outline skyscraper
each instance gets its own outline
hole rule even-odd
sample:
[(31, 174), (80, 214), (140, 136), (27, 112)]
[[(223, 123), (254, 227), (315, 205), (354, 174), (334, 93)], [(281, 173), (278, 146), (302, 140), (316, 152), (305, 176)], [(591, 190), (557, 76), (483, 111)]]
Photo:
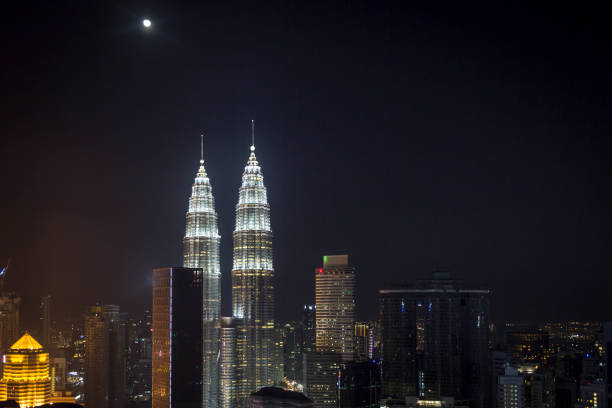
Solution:
[(240, 398), (243, 403), (247, 404), (250, 393), (264, 386), (273, 385), (275, 381), (274, 359), (275, 355), (274, 342), (274, 275), (272, 257), (272, 233), (270, 225), (270, 209), (260, 167), (255, 155), (254, 139), (251, 152), (243, 173), (241, 186), (239, 190), (239, 199), (236, 209), (236, 222), (233, 237), (234, 247), (232, 277), (232, 296), (233, 316), (242, 320), (245, 332), (245, 347), (243, 355), (238, 356), (245, 368), (240, 389)]
[(122, 408), (126, 403), (126, 363), (125, 340), (126, 334), (125, 325), (121, 318), (119, 306), (115, 305), (91, 306), (85, 318), (85, 401), (88, 408)]
[(51, 350), (51, 304), (52, 298), (49, 294), (41, 298), (40, 310), (41, 334), (41, 341), (44, 346), (47, 350)]
[(304, 305), (303, 316), (302, 321), (304, 333), (303, 338), (303, 352), (312, 352), (316, 350), (316, 305)]
[(0, 400), (14, 399), (23, 408), (34, 407), (49, 403), (51, 395), (51, 379), (49, 375), (49, 355), (35, 339), (26, 333), (16, 342), (10, 348), (3, 357), (5, 367), (3, 377), (0, 381)]
[(521, 376), (516, 368), (509, 366), (505, 368), (505, 374), (498, 377), (497, 390), (497, 408), (522, 408), (526, 407), (524, 378)]
[(13, 292), (2, 292), (0, 295), (0, 352), (4, 352), (19, 338), (20, 304), (21, 298)]
[(108, 403), (107, 396), (109, 387), (107, 374), (108, 372), (108, 338), (106, 335), (106, 329), (102, 311), (103, 307), (99, 305), (89, 307), (89, 311), (85, 318), (85, 376), (84, 380), (85, 384), (85, 402), (88, 408), (108, 408)]
[(153, 307), (152, 340), (153, 345), (152, 374), (152, 408), (168, 408), (172, 407), (191, 408), (201, 408), (203, 404), (202, 397), (203, 372), (202, 368), (203, 340), (203, 299), (202, 295), (203, 277), (202, 268), (182, 268), (172, 267), (153, 270)]
[(354, 351), (355, 273), (355, 268), (348, 265), (348, 255), (325, 255), (323, 259), (323, 267), (315, 269), (316, 313), (316, 351), (342, 353), (345, 357), (353, 355)]
[(238, 386), (241, 382), (242, 367), (236, 356), (241, 355), (241, 351), (244, 347), (244, 328), (240, 320), (229, 317), (221, 317), (220, 340), (220, 350), (218, 362), (219, 372), (219, 407), (224, 408), (234, 408), (238, 406), (239, 390)]
[(482, 408), (490, 405), (489, 396), (491, 392), (490, 379), (490, 361), (488, 345), (489, 290), (465, 288), (460, 281), (452, 280), (448, 273), (436, 272), (433, 279), (420, 281), (411, 286), (380, 290), (383, 352), (382, 356), (383, 392), (385, 396), (402, 398), (408, 396), (424, 397), (429, 399), (447, 397), (471, 400), (471, 407)]
[(215, 210), (215, 203), (210, 182), (204, 166), (203, 149), (202, 141), (200, 164), (193, 186), (186, 217), (186, 231), (184, 239), (184, 257), (183, 266), (190, 268), (201, 268), (203, 272), (202, 290), (203, 304), (203, 399), (205, 408), (217, 407), (218, 399), (218, 373), (216, 361), (219, 350), (219, 324), (221, 297), (221, 277), (219, 252), (220, 238), (217, 225), (217, 214)]

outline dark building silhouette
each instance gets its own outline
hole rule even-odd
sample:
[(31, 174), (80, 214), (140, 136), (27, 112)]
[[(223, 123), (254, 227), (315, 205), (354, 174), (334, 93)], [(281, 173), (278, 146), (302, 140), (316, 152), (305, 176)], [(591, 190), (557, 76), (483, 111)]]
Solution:
[(121, 318), (119, 306), (113, 305), (91, 306), (85, 319), (85, 402), (88, 408), (121, 408), (125, 406), (127, 401), (126, 384), (126, 328), (125, 323)]
[(431, 399), (446, 397), (471, 401), (471, 407), (484, 408), (490, 404), (491, 384), (490, 359), (488, 347), (489, 323), (489, 290), (468, 289), (459, 281), (451, 279), (449, 273), (435, 272), (432, 280), (422, 280), (413, 285), (379, 291), (383, 350), (382, 356), (383, 396), (398, 398), (413, 396)]
[(277, 408), (285, 407), (308, 408), (313, 406), (312, 401), (303, 394), (295, 391), (291, 391), (276, 387), (264, 387), (250, 395), (251, 407), (256, 408)]
[(40, 310), (41, 335), (40, 337), (41, 343), (45, 348), (51, 352), (51, 324), (52, 326), (51, 317), (51, 309), (52, 297), (49, 295), (41, 297)]
[(283, 350), (284, 372), (284, 377), (302, 383), (303, 371), (302, 365), (303, 361), (302, 357), (303, 351), (303, 336), (304, 332), (302, 322), (289, 322), (283, 326), (282, 330), (283, 336)]
[(338, 406), (347, 408), (351, 407), (360, 408), (379, 408), (379, 398), (381, 397), (380, 368), (377, 364), (371, 361), (355, 361), (343, 364), (338, 376), (339, 388)]
[(316, 350), (316, 305), (304, 305), (302, 325), (303, 325), (303, 352), (312, 352)]
[(338, 406), (338, 374), (341, 369), (344, 362), (348, 362), (343, 358), (347, 356), (340, 353), (322, 352), (317, 352), (303, 353), (304, 389), (305, 393), (313, 402), (314, 408), (334, 408)]
[(202, 364), (203, 346), (203, 286), (203, 272), (201, 268), (188, 268), (172, 267), (153, 270), (153, 339), (152, 408), (167, 408), (171, 407), (190, 408), (202, 408), (203, 368)]
[(0, 295), (0, 350), (3, 354), (20, 336), (20, 328), (19, 324), (20, 320), (20, 304), (21, 298), (12, 292), (2, 292)]

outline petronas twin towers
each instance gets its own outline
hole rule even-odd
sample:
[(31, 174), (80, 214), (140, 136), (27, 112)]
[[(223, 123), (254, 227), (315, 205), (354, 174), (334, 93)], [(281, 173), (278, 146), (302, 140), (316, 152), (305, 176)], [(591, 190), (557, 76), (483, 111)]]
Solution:
[(263, 386), (274, 384), (274, 298), (272, 250), (272, 232), (270, 226), (270, 210), (261, 170), (255, 155), (254, 141), (243, 173), (236, 213), (236, 221), (233, 237), (232, 300), (232, 312), (238, 334), (234, 336), (232, 364), (236, 373), (235, 378), (230, 381), (230, 386), (220, 385), (219, 372), (220, 358), (228, 353), (220, 349), (220, 335), (221, 277), (219, 252), (220, 240), (217, 224), (217, 216), (211, 184), (204, 166), (203, 150), (193, 186), (186, 218), (186, 231), (184, 241), (184, 267), (202, 268), (203, 272), (203, 381), (203, 407), (243, 407), (250, 393)]

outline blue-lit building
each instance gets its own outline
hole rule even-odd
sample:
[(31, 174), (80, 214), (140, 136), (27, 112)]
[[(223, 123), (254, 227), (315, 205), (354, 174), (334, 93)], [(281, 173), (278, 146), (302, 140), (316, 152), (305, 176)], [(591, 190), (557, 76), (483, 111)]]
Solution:
[(421, 280), (412, 285), (380, 290), (380, 317), (382, 325), (382, 339), (383, 347), (382, 360), (383, 396), (398, 398), (413, 396), (429, 399), (445, 397), (471, 401), (471, 407), (482, 408), (490, 406), (491, 390), (491, 370), (488, 345), (489, 329), (489, 290), (468, 288), (459, 281), (451, 279), (449, 273), (435, 272), (432, 280)]

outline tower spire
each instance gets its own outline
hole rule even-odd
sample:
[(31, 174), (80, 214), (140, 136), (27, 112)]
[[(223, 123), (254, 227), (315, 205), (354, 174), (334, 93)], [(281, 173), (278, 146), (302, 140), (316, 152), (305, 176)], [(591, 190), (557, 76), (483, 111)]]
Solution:
[(251, 151), (253, 151), (255, 150), (254, 139), (254, 120), (251, 120), (251, 134), (252, 138)]
[(201, 136), (201, 153), (200, 164), (203, 164), (204, 163), (203, 152), (203, 139), (204, 135), (202, 133)]

